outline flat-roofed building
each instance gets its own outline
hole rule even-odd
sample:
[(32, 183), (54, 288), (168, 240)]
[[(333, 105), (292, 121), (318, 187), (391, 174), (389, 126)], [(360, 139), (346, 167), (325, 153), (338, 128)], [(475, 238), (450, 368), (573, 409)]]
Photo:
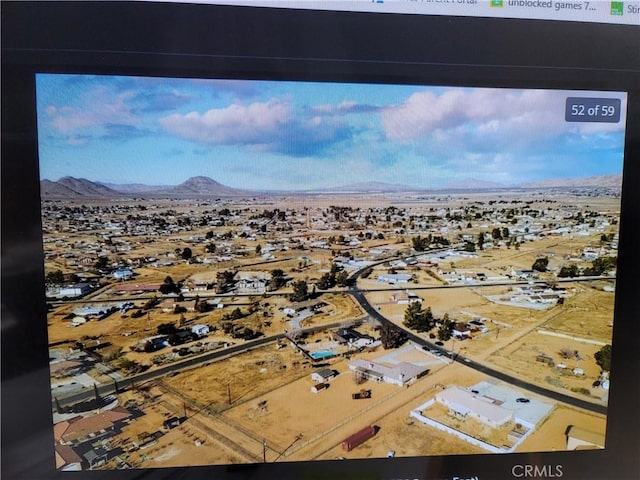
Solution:
[(571, 425), (567, 429), (566, 433), (567, 441), (567, 450), (599, 449), (603, 449), (605, 445), (605, 436), (602, 434)]
[(349, 364), (349, 368), (354, 371), (363, 375), (367, 378), (376, 381), (389, 383), (402, 386), (428, 373), (428, 369), (424, 367), (405, 362), (401, 362), (392, 366), (388, 366), (371, 361), (360, 359), (354, 359)]
[(492, 402), (489, 398), (480, 396), (456, 386), (452, 386), (435, 395), (436, 400), (450, 409), (457, 417), (462, 418), (472, 417), (486, 424), (496, 427), (500, 427), (512, 419), (512, 412)]
[(377, 281), (392, 284), (406, 283), (411, 280), (412, 276), (408, 274), (382, 274), (377, 277)]

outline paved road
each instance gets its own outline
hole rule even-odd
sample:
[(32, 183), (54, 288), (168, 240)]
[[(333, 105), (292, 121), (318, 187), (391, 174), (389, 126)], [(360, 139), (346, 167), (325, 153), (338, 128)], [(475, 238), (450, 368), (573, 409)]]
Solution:
[[(371, 305), (366, 298), (363, 291), (352, 288), (350, 292), (368, 314), (382, 324), (388, 324), (402, 329), (407, 335), (409, 339), (427, 349), (432, 350), (436, 350), (447, 356), (453, 357), (452, 360), (460, 363), (468, 367), (498, 379), (504, 382), (543, 396), (577, 407), (601, 414), (606, 414), (608, 408), (603, 405), (597, 404), (560, 393), (528, 382), (519, 378), (494, 369), (481, 364), (459, 354), (454, 353), (442, 348), (410, 331), (398, 326), (379, 313), (378, 310)], [(351, 279), (355, 282), (364, 269), (362, 269), (352, 275)]]
[[(483, 373), (518, 387), (552, 399), (601, 414), (605, 414), (607, 410), (605, 406), (576, 398), (527, 382), (521, 379), (481, 364), (459, 354), (455, 354), (403, 328), (409, 339), (427, 349), (436, 350), (448, 356), (453, 356), (452, 360), (458, 362)], [(278, 334), (225, 348), (170, 364), (150, 371), (127, 377), (118, 382), (119, 388), (127, 388), (133, 384), (140, 384), (177, 371), (247, 351), (285, 338), (285, 334)], [(394, 259), (397, 257), (385, 259), (374, 263), (353, 273), (350, 277), (351, 285), (346, 292), (351, 295), (361, 306), (365, 312), (382, 324), (389, 324), (400, 328), (378, 312), (368, 301), (365, 296), (365, 292), (372, 291), (398, 290), (395, 288), (372, 290), (361, 290), (356, 288), (355, 284), (360, 275), (367, 269)], [(58, 400), (62, 405), (68, 405), (92, 398), (94, 394), (94, 389), (87, 389), (73, 394), (61, 396)], [(102, 395), (111, 394), (115, 387), (113, 383), (97, 385), (98, 392)], [(344, 322), (305, 329), (300, 333), (340, 327)], [(583, 277), (579, 279), (559, 279), (560, 282), (587, 281), (612, 277)], [(424, 288), (465, 288), (483, 286), (479, 285), (457, 285), (426, 287)], [(529, 284), (531, 282), (504, 282), (505, 285)], [(344, 289), (336, 292), (330, 291), (317, 293), (345, 293)], [(504, 283), (493, 283), (485, 285), (496, 286)], [(427, 253), (435, 253), (445, 249), (438, 249)]]
[[(219, 360), (223, 358), (252, 350), (277, 341), (286, 338), (286, 334), (282, 333), (245, 342), (182, 360), (118, 380), (118, 389), (128, 388), (132, 385), (138, 385), (163, 376), (199, 365)], [(78, 392), (56, 397), (61, 405), (70, 405), (93, 398), (95, 394), (94, 388), (90, 387)], [(301, 334), (312, 333), (321, 330), (336, 328), (343, 326), (346, 322), (336, 322), (331, 324), (311, 327), (297, 331)], [(106, 395), (114, 393), (115, 384), (112, 382), (95, 385), (100, 395)], [(55, 406), (55, 399), (51, 404)]]
[[(173, 372), (195, 366), (196, 365), (217, 360), (224, 357), (240, 353), (274, 342), (285, 337), (284, 333), (268, 337), (264, 337), (244, 343), (230, 346), (226, 348), (222, 348), (214, 351), (169, 364), (161, 367), (124, 378), (118, 381), (118, 388), (129, 388), (132, 384), (138, 385)], [(89, 388), (85, 390), (58, 398), (59, 402), (63, 405), (68, 405), (83, 401), (93, 397), (95, 393), (93, 388)], [(115, 386), (113, 382), (96, 385), (100, 395), (112, 394)]]

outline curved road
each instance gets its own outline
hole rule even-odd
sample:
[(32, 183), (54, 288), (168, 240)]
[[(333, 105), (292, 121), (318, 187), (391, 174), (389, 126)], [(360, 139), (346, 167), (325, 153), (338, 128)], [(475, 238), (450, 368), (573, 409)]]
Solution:
[(580, 399), (552, 390), (539, 386), (503, 372), (494, 369), (481, 364), (459, 354), (454, 354), (415, 334), (395, 324), (379, 313), (369, 302), (366, 298), (364, 292), (355, 288), (355, 283), (361, 274), (365, 269), (364, 268), (351, 275), (350, 279), (352, 284), (349, 288), (351, 294), (368, 314), (382, 324), (388, 324), (401, 329), (407, 334), (408, 338), (419, 345), (433, 350), (437, 350), (444, 354), (453, 356), (452, 360), (460, 363), (466, 366), (510, 384), (529, 391), (564, 403), (600, 414), (606, 414), (607, 410), (606, 406)]
[[(431, 350), (436, 350), (448, 356), (453, 356), (452, 360), (507, 383), (540, 395), (577, 407), (601, 414), (606, 414), (607, 410), (606, 406), (579, 399), (539, 386), (516, 377), (481, 364), (459, 354), (455, 354), (395, 324), (379, 313), (369, 302), (365, 296), (366, 290), (360, 290), (356, 288), (356, 281), (365, 270), (378, 264), (385, 263), (397, 257), (392, 257), (374, 263), (355, 272), (349, 277), (350, 285), (347, 292), (342, 291), (339, 293), (347, 293), (353, 296), (361, 306), (365, 312), (382, 324), (387, 324), (402, 329), (413, 342)], [(118, 380), (119, 388), (126, 388), (133, 384), (139, 384), (171, 373), (180, 370), (216, 360), (274, 342), (286, 337), (283, 333), (224, 348), (134, 375)], [(56, 398), (63, 405), (68, 405), (89, 399), (95, 395), (94, 388), (88, 388), (82, 391)], [(113, 394), (114, 382), (100, 384), (96, 387), (100, 395)], [(335, 328), (341, 326), (344, 322), (323, 326), (323, 329)], [(316, 330), (321, 327), (315, 327), (305, 330)], [(439, 252), (440, 248), (429, 253)], [(55, 400), (51, 401), (55, 409)], [(318, 293), (333, 293), (328, 291)]]

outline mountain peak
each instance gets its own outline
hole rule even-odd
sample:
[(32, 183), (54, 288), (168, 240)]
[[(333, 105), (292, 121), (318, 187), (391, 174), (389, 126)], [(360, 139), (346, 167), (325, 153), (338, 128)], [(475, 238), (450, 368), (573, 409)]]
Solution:
[(69, 176), (65, 176), (54, 182), (47, 180), (41, 181), (41, 194), (44, 196), (63, 197), (72, 196), (103, 197), (118, 196), (119, 192), (98, 183), (82, 178), (77, 178)]
[(189, 178), (180, 185), (185, 186), (189, 185), (198, 186), (221, 186), (220, 182), (217, 182), (209, 177), (205, 176), (195, 176)]
[(195, 176), (189, 178), (180, 184), (165, 191), (168, 193), (182, 195), (203, 195), (226, 196), (231, 196), (244, 195), (250, 192), (229, 187), (218, 182), (206, 176)]

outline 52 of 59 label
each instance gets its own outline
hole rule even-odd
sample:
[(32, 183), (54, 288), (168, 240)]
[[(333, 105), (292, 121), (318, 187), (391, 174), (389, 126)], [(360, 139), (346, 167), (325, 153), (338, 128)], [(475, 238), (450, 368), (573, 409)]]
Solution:
[(621, 103), (620, 99), (606, 98), (567, 97), (565, 109), (565, 121), (570, 122), (593, 122), (616, 123), (620, 122), (620, 115)]

